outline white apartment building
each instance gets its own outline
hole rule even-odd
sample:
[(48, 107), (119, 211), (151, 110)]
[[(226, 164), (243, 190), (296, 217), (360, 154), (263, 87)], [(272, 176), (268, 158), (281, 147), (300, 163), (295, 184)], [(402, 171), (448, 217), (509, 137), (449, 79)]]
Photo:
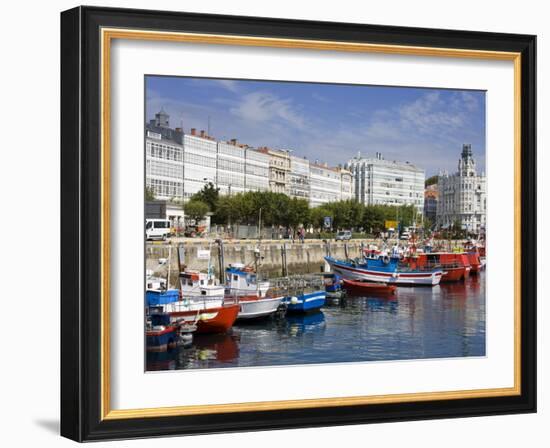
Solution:
[(267, 154), (248, 147), (245, 151), (245, 191), (269, 191), (269, 176), (270, 156)]
[(308, 160), (304, 158), (291, 155), (290, 158), (290, 170), (289, 175), (288, 190), (287, 192), (290, 197), (294, 197), (309, 200), (310, 194), (310, 164)]
[(343, 168), (339, 168), (341, 179), (341, 200), (349, 200), (354, 198), (353, 185), (353, 177), (352, 173), (348, 170)]
[(181, 128), (171, 129), (169, 125), (169, 116), (162, 110), (146, 126), (145, 134), (146, 152), (146, 186), (151, 189), (157, 199), (175, 202), (186, 201), (210, 182), (220, 189), (220, 193), (224, 195), (250, 191), (273, 191), (308, 200), (313, 207), (331, 202), (353, 198), (353, 173), (347, 169), (327, 167), (328, 165), (312, 164), (307, 159), (290, 155), (290, 151), (265, 148), (253, 149), (234, 140), (227, 142), (217, 141), (203, 131), (198, 132), (193, 128), (189, 134), (184, 134)]
[(424, 205), (424, 193), (425, 171), (408, 162), (388, 161), (383, 158), (381, 153), (376, 153), (375, 158), (362, 158), (359, 154), (347, 163), (346, 168), (354, 175), (354, 193), (356, 200), (366, 205), (414, 205), (422, 214)]
[(146, 185), (153, 193), (157, 199), (182, 201), (183, 197), (183, 173), (184, 169), (183, 158), (183, 146), (174, 141), (162, 139), (161, 134), (146, 130), (145, 136), (146, 156)]
[(245, 152), (245, 148), (239, 146), (235, 140), (228, 142), (217, 142), (217, 177), (215, 183), (222, 195), (241, 193), (245, 191), (245, 167), (246, 161)]
[(341, 175), (339, 169), (330, 167), (326, 164), (321, 165), (316, 163), (310, 165), (310, 199), (309, 197), (310, 206), (315, 207), (325, 204), (325, 203), (339, 201), (341, 198), (341, 191), (342, 187), (341, 182)]
[(456, 222), (460, 223), (463, 229), (471, 232), (478, 233), (485, 230), (486, 220), (486, 179), (484, 174), (477, 175), (475, 162), (470, 144), (464, 144), (458, 164), (458, 170), (455, 174), (441, 173), (438, 179), (439, 198), (437, 203), (436, 224), (439, 228), (448, 228)]
[(183, 187), (185, 201), (203, 188), (209, 182), (216, 184), (217, 180), (217, 142), (202, 131), (199, 136), (196, 134), (195, 129), (191, 129), (191, 134), (186, 134), (183, 136), (184, 158), (184, 183)]

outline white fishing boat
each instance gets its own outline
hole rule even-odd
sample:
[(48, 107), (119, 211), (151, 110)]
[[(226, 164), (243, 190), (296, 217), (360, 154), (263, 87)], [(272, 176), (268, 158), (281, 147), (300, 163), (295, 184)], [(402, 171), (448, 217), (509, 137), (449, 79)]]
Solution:
[(252, 268), (248, 267), (241, 263), (233, 263), (225, 270), (226, 286), (226, 294), (233, 296), (250, 296), (255, 295), (259, 297), (265, 297), (269, 289), (270, 285), (269, 281), (259, 281), (257, 274)]

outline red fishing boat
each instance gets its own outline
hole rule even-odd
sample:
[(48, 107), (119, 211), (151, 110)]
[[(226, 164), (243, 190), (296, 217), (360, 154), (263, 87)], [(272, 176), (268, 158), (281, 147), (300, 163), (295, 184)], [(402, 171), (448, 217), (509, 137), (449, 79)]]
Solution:
[(480, 271), (482, 267), (482, 262), (479, 253), (476, 249), (466, 252), (465, 255), (467, 256), (470, 263), (471, 267), (470, 273), (473, 275), (477, 275)]
[(214, 308), (207, 308), (199, 310), (173, 311), (169, 313), (172, 321), (177, 322), (184, 321), (182, 322), (195, 321), (197, 327), (196, 334), (215, 333), (225, 333), (232, 327), (237, 318), (240, 308), (238, 304), (232, 305), (225, 305)]
[(347, 294), (362, 296), (371, 294), (382, 295), (390, 295), (395, 293), (396, 287), (395, 285), (389, 285), (385, 283), (381, 283), (361, 281), (357, 281), (353, 280), (343, 279), (343, 286)]
[(180, 296), (178, 300), (165, 304), (163, 309), (170, 317), (172, 324), (191, 324), (197, 327), (196, 333), (223, 333), (230, 329), (237, 318), (240, 308), (239, 303), (227, 303), (224, 299), (224, 286), (216, 284), (212, 277), (207, 274), (196, 271), (185, 271), (180, 273)]
[(443, 275), (440, 282), (451, 282), (463, 280), (467, 277), (471, 269), (471, 264), (469, 260), (468, 254), (462, 253), (440, 252), (435, 252), (433, 253), (420, 253), (407, 258), (406, 261), (411, 267), (416, 268), (421, 267), (440, 266), (443, 270)]

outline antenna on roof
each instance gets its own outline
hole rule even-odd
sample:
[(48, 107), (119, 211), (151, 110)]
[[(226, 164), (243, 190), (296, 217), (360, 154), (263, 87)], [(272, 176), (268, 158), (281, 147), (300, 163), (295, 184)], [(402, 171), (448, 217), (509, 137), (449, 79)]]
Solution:
[(211, 130), (210, 126), (211, 118), (209, 114), (208, 118), (207, 131), (208, 135), (211, 135)]

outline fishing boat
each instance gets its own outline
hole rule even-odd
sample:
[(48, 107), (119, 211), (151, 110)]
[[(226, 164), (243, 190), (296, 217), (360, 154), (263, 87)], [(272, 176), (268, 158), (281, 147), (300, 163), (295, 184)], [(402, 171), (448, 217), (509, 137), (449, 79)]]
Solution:
[[(264, 297), (262, 298), (250, 296), (240, 297), (235, 299), (239, 306), (238, 320), (262, 318), (275, 313), (280, 307), (284, 297), (283, 296), (273, 297)], [(226, 298), (227, 302), (230, 303), (231, 298)]]
[(464, 251), (468, 258), (471, 266), (471, 271), (469, 272), (473, 275), (477, 275), (485, 266), (485, 247), (481, 247), (474, 241), (469, 241), (464, 244)]
[(304, 313), (318, 310), (325, 304), (326, 296), (325, 291), (321, 290), (322, 291), (304, 292), (296, 295), (288, 296), (283, 299), (283, 303), (287, 306), (287, 313)]
[(194, 271), (185, 271), (180, 274), (180, 290), (168, 290), (164, 292), (160, 290), (148, 290), (147, 293), (149, 306), (162, 304), (164, 312), (168, 314), (172, 325), (180, 326), (189, 325), (196, 325), (196, 333), (223, 333), (230, 329), (236, 320), (239, 310), (239, 305), (234, 303), (230, 304), (224, 304), (224, 286), (216, 285), (212, 278), (206, 274)]
[(408, 257), (404, 260), (407, 263), (413, 268), (421, 267), (424, 268), (435, 268), (439, 267), (443, 270), (443, 274), (441, 278), (441, 282), (451, 282), (463, 280), (467, 277), (470, 271), (471, 267), (468, 256), (464, 253), (446, 252), (432, 252), (430, 253), (417, 253), (412, 256)]
[(226, 269), (225, 300), (225, 304), (234, 303), (238, 303), (240, 308), (238, 320), (263, 318), (275, 313), (280, 306), (283, 299), (283, 295), (277, 296), (271, 296), (267, 295), (270, 284), (268, 281), (258, 281), (256, 273), (250, 268), (245, 267), (244, 265), (235, 263)]
[(478, 252), (476, 249), (466, 252), (469, 262), (471, 266), (470, 274), (475, 275), (477, 275), (481, 270), (483, 266)]
[(390, 285), (385, 283), (371, 282), (343, 279), (343, 287), (348, 294), (360, 296), (377, 295), (391, 295), (395, 294), (396, 286), (394, 285)]
[(171, 325), (169, 316), (163, 313), (160, 313), (149, 316), (146, 327), (146, 352), (166, 352), (176, 348), (177, 330), (176, 326)]
[(269, 289), (270, 285), (269, 281), (259, 281), (257, 274), (254, 269), (241, 263), (233, 263), (225, 270), (226, 290), (226, 294), (233, 296), (252, 296), (265, 297)]
[(342, 280), (340, 276), (334, 273), (329, 272), (323, 274), (323, 281), (325, 289), (326, 298), (332, 298), (337, 299), (342, 297), (344, 293), (342, 286)]
[(330, 266), (332, 271), (340, 275), (345, 279), (374, 282), (382, 282), (399, 285), (420, 286), (420, 285), (433, 286), (439, 284), (443, 273), (442, 268), (422, 268), (412, 269), (407, 263), (401, 263), (399, 257), (391, 257), (384, 255), (377, 258), (366, 258), (361, 261), (355, 260), (337, 260), (331, 257), (325, 257), (325, 259)]

